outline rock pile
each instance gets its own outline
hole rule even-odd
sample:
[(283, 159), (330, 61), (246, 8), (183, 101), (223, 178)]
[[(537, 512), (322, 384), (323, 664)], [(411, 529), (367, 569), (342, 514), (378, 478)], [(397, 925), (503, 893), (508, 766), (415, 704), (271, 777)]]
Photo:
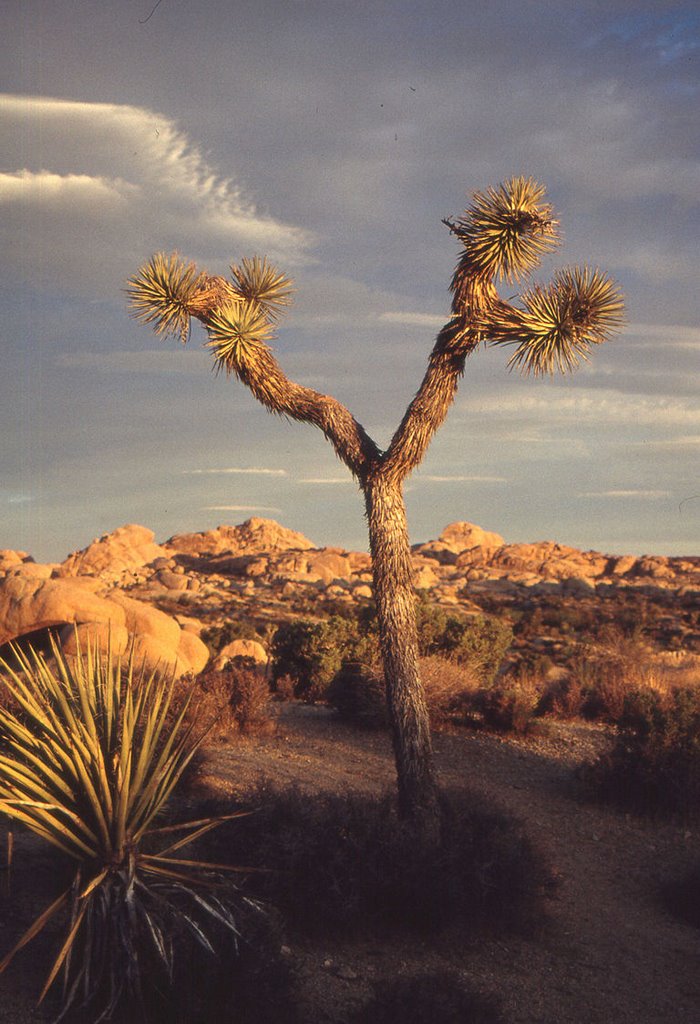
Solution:
[[(334, 547), (318, 548), (304, 536), (268, 519), (252, 518), (241, 524), (198, 533), (180, 534), (158, 545), (151, 530), (137, 525), (122, 526), (57, 564), (36, 564), (26, 552), (0, 550), (0, 645), (48, 626), (58, 630), (68, 646), (91, 636), (104, 642), (109, 634), (114, 648), (122, 652), (133, 642), (137, 656), (151, 666), (167, 666), (177, 674), (202, 671), (210, 655), (199, 635), (205, 625), (218, 624), (243, 612), (252, 603), (272, 620), (372, 598), (370, 555)], [(500, 536), (465, 521), (448, 525), (436, 540), (413, 546), (416, 590), (429, 592), (431, 600), (470, 615), (479, 612), (485, 602), (522, 607), (542, 595), (563, 601), (595, 600), (617, 594), (633, 593), (662, 600), (672, 621), (674, 602), (696, 602), (700, 596), (700, 557), (612, 556), (550, 542), (509, 544)], [(700, 638), (685, 630), (684, 642), (700, 645)], [(251, 655), (262, 662), (263, 649)]]

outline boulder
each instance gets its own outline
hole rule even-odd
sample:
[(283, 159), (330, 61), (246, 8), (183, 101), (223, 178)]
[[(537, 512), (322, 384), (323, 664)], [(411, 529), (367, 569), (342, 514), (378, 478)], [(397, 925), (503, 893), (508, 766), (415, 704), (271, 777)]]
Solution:
[(437, 540), (441, 545), (457, 554), (476, 547), (496, 549), (504, 545), (505, 541), (498, 533), (486, 531), (476, 525), (466, 522), (457, 522), (447, 525)]
[(252, 659), (258, 666), (267, 667), (268, 657), (264, 647), (257, 641), (250, 639), (236, 639), (223, 647), (213, 662), (213, 667), (220, 671), (231, 661), (239, 657)]
[(67, 576), (95, 575), (106, 572), (115, 574), (141, 567), (152, 562), (157, 558), (166, 556), (165, 550), (155, 543), (153, 531), (138, 525), (132, 524), (120, 527), (111, 533), (105, 534), (83, 550), (73, 553), (62, 563), (61, 574)]
[(235, 554), (262, 553), (278, 550), (306, 550), (314, 547), (313, 543), (301, 534), (286, 528), (274, 521), (259, 517), (253, 517), (238, 526), (221, 525), (214, 530), (173, 536), (164, 545), (168, 552), (193, 556), (209, 556), (227, 553)]
[(96, 592), (99, 587), (99, 580), (40, 579), (14, 575), (0, 580), (0, 646), (27, 633), (50, 627), (62, 627), (66, 624), (101, 623), (113, 623), (117, 626), (123, 626), (125, 622), (124, 610)]
[(207, 648), (195, 634), (188, 633), (188, 639), (183, 641), (183, 631), (175, 620), (165, 613), (114, 589), (106, 594), (97, 592), (101, 586), (99, 580), (89, 577), (44, 579), (10, 576), (0, 580), (0, 645), (41, 629), (55, 627), (69, 653), (74, 652), (77, 642), (84, 644), (88, 638), (105, 646), (110, 638), (114, 652), (122, 654), (133, 640), (137, 661), (144, 661), (149, 669), (159, 666), (180, 674), (192, 671), (201, 671), (209, 656)]

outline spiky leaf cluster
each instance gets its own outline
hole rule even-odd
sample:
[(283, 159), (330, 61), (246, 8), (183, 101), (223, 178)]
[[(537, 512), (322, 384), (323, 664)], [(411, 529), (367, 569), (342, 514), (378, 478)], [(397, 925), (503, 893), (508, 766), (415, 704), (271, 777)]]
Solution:
[[(62, 969), (64, 978), (63, 1011), (79, 1004), (95, 1009), (95, 1000), (102, 1001), (100, 1020), (109, 1018), (123, 995), (138, 995), (145, 962), (159, 961), (168, 977), (173, 978), (173, 934), (184, 929), (209, 952), (213, 952), (208, 925), (215, 922), (237, 933), (231, 907), (207, 890), (221, 888), (221, 879), (207, 873), (214, 865), (179, 858), (177, 851), (224, 820), (211, 818), (165, 827), (154, 824), (201, 741), (186, 722), (186, 705), (176, 714), (171, 713), (172, 680), (160, 675), (134, 671), (133, 655), (126, 664), (96, 649), (68, 660), (54, 642), (52, 665), (41, 654), (13, 651), (18, 670), (0, 661), (0, 683), (11, 695), (18, 710), (0, 704), (0, 813), (21, 823), (69, 857), (75, 864), (74, 883), (43, 911), (0, 964), (0, 971), (63, 907), (71, 910), (67, 933), (44, 986), (40, 1002)], [(161, 849), (149, 852), (142, 845), (155, 837)]]
[(545, 253), (552, 250), (559, 241), (551, 206), (543, 201), (545, 188), (530, 178), (515, 177), (495, 187), (490, 187), (484, 192), (474, 192), (470, 206), (456, 223), (446, 222), (465, 246), (457, 272), (490, 279), (499, 278), (516, 282), (536, 267)]
[(193, 263), (185, 262), (176, 252), (169, 255), (160, 252), (151, 257), (128, 282), (127, 292), (129, 296), (132, 315), (141, 323), (150, 324), (158, 335), (176, 334), (184, 344), (188, 340), (190, 321), (189, 302), (197, 291), (202, 277)]
[(592, 346), (605, 342), (615, 330), (622, 326), (624, 305), (620, 291), (611, 279), (597, 269), (581, 268), (567, 268), (555, 274), (553, 281), (545, 286), (536, 286), (522, 295), (523, 309), (504, 305), (494, 310), (485, 328), (492, 344), (518, 345), (508, 364), (526, 374), (543, 375), (558, 370), (562, 372), (572, 371), (586, 358)]
[(255, 256), (251, 258), (243, 258), (240, 264), (231, 264), (231, 271), (236, 290), (247, 300), (258, 305), (270, 320), (277, 321), (285, 308), (291, 304), (293, 291), (291, 279), (279, 271), (264, 257)]
[(236, 373), (245, 362), (252, 360), (262, 350), (267, 350), (266, 342), (273, 336), (273, 326), (258, 303), (241, 299), (240, 302), (232, 301), (214, 311), (207, 320), (207, 330), (210, 337), (206, 347), (212, 348), (218, 370), (224, 369), (227, 374)]

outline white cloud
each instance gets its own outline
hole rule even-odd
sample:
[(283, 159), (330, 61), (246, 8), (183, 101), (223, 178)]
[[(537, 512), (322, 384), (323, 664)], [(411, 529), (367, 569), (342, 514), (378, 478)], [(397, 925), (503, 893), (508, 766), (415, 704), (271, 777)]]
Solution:
[(231, 179), (220, 177), (197, 146), (193, 145), (172, 119), (144, 108), (124, 105), (5, 95), (0, 97), (0, 128), (4, 139), (3, 172), (0, 176), (0, 206), (3, 216), (2, 245), (9, 265), (6, 271), (39, 286), (60, 286), (73, 294), (116, 295), (125, 278), (153, 251), (177, 248), (198, 260), (222, 262), (244, 255), (246, 251), (265, 252), (272, 259), (290, 265), (306, 262), (312, 238), (308, 232), (260, 212)]
[(310, 478), (304, 478), (297, 481), (301, 484), (312, 485), (344, 485), (354, 483), (351, 477), (347, 476), (348, 477)]
[(224, 511), (247, 512), (253, 512), (260, 511), (280, 513), (284, 510), (278, 507), (255, 505), (211, 505), (209, 506), (202, 506), (200, 510), (207, 511)]
[(665, 427), (700, 424), (700, 407), (686, 399), (678, 399), (663, 395), (657, 397), (611, 390), (578, 388), (568, 393), (551, 392), (546, 396), (526, 394), (521, 391), (513, 395), (467, 399), (461, 408), (470, 414), (484, 414), (497, 419), (504, 417), (522, 419), (536, 417), (549, 421), (604, 424), (627, 424)]
[(445, 323), (447, 318), (446, 314), (434, 314), (414, 312), (386, 312), (379, 315), (379, 320), (384, 323), (388, 323), (403, 326), (413, 326), (421, 328), (428, 328), (439, 330)]
[(282, 476), (288, 476), (287, 471), (283, 469), (279, 469), (263, 467), (229, 467), (225, 468), (200, 468), (189, 470), (184, 470), (182, 475), (201, 475), (205, 474), (218, 475), (222, 474), (227, 475), (244, 474), (253, 475)]
[(506, 478), (501, 476), (461, 475), (421, 475), (416, 478), (416, 482), (425, 481), (438, 483), (459, 482), (485, 482), (496, 483), (507, 482)]
[(669, 497), (672, 492), (664, 490), (622, 489), (613, 489), (609, 490), (580, 492), (579, 497), (595, 498), (632, 499), (654, 500)]
[[(700, 346), (700, 327), (670, 324), (642, 323), (629, 323), (625, 329), (625, 335), (632, 335), (638, 338), (648, 339), (640, 344), (656, 347), (661, 343), (665, 349), (669, 347), (682, 349), (687, 348), (694, 349)], [(635, 347), (641, 343), (637, 340), (634, 341)]]

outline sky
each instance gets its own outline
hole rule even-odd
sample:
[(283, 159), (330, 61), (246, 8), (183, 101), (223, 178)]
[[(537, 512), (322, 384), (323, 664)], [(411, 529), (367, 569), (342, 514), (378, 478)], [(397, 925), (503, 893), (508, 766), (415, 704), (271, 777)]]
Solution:
[(176, 251), (216, 274), (244, 256), (266, 255), (295, 279), (296, 299), (273, 344), (287, 375), (343, 401), (382, 447), (387, 444), (422, 377), (437, 332), (449, 316), (449, 282), (459, 249), (441, 219), (460, 216), (473, 193), (522, 173), (544, 183), (562, 226), (563, 244), (533, 276), (544, 284), (558, 267), (582, 264), (604, 268), (626, 293), (626, 325), (573, 376), (534, 380), (506, 370), (507, 350), (484, 347), (469, 358), (454, 407), (405, 491), (413, 542), (435, 538), (447, 523), (466, 519), (513, 541), (549, 540), (610, 553), (698, 554), (700, 550), (700, 332), (698, 274), (700, 223), (700, 12), (696, 2), (500, 0), (106, 0), (5, 0), (0, 66), (0, 331), (0, 547), (29, 551), (37, 561), (57, 561), (128, 521), (151, 527), (158, 539), (258, 516), (271, 517), (321, 543), (361, 550), (367, 546), (362, 495), (319, 431), (270, 416), (237, 381), (215, 374), (198, 325), (188, 345), (158, 338), (128, 316), (125, 282), (155, 251)]

